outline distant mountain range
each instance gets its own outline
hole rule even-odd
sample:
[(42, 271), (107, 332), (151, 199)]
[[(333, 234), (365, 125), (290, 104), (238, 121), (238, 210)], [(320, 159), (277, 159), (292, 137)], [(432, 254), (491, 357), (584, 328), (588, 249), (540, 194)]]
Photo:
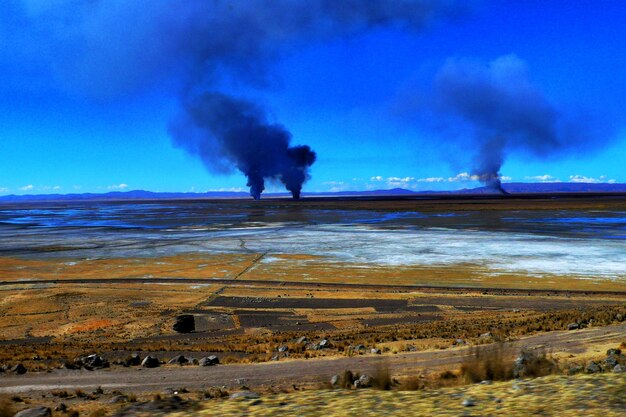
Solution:
[[(119, 191), (103, 193), (61, 194), (29, 195), (9, 195), (0, 197), (0, 203), (59, 201), (95, 201), (178, 199), (205, 199), (209, 198), (218, 199), (249, 198), (249, 194), (245, 192), (207, 192), (203, 193), (181, 192), (154, 192), (141, 190), (125, 191)], [(503, 188), (511, 194), (554, 193), (626, 193), (626, 184), (622, 183), (615, 184), (603, 183), (504, 183)], [(492, 188), (482, 187), (474, 188), (450, 191), (414, 191), (398, 188), (382, 190), (303, 193), (303, 197), (348, 196), (382, 196), (441, 195), (476, 194), (497, 194)], [(266, 193), (262, 196), (268, 198), (289, 197), (289, 193)]]

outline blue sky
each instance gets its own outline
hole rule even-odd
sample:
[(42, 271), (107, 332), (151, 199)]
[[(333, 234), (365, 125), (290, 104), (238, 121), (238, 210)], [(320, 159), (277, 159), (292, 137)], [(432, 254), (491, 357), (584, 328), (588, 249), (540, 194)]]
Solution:
[[(626, 33), (626, 9), (620, 1), (482, 1), (461, 18), (437, 20), (419, 33), (381, 27), (353, 37), (303, 43), (269, 64), (270, 82), (262, 87), (234, 81), (222, 82), (221, 88), (259, 100), (270, 110), (270, 118), (286, 126), (293, 135), (293, 144), (309, 144), (319, 155), (304, 191), (317, 191), (400, 187), (416, 189), (454, 189), (479, 185), (471, 176), (472, 148), (442, 145), (442, 135), (434, 134), (399, 110), (407, 91), (426, 98), (438, 71), (449, 58), (468, 58), (487, 63), (512, 54), (525, 62), (529, 77), (550, 103), (561, 109), (576, 109), (575, 114), (592, 115), (611, 128), (598, 130), (602, 136), (593, 138), (593, 146), (539, 158), (514, 150), (509, 151), (501, 171), (504, 181), (626, 181), (626, 111), (623, 105), (626, 101), (626, 54), (622, 48)], [(246, 190), (246, 179), (237, 172), (225, 175), (208, 171), (198, 159), (173, 146), (166, 127), (178, 108), (177, 88), (165, 81), (151, 82), (121, 94), (95, 95), (60, 78), (43, 60), (15, 53), (16, 48), (37, 49), (38, 38), (25, 36), (0, 40), (0, 137), (0, 194), (61, 193), (140, 189), (166, 191)], [(18, 15), (2, 6), (2, 20), (17, 25)]]

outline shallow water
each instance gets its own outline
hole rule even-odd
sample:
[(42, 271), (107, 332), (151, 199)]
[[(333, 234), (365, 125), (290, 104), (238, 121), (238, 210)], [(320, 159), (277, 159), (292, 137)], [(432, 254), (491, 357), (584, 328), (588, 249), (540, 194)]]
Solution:
[(0, 255), (35, 258), (91, 259), (121, 257), (164, 256), (182, 253), (223, 253), (256, 252), (321, 255), (331, 262), (336, 261), (367, 265), (437, 265), (466, 264), (489, 268), (496, 272), (526, 272), (534, 275), (557, 274), (626, 279), (626, 212), (611, 211), (539, 210), (526, 211), (516, 210), (423, 213), (417, 212), (380, 212), (364, 210), (320, 210), (296, 207), (285, 209), (261, 207), (242, 201), (241, 206), (216, 202), (118, 203), (86, 203), (40, 204), (0, 207)]

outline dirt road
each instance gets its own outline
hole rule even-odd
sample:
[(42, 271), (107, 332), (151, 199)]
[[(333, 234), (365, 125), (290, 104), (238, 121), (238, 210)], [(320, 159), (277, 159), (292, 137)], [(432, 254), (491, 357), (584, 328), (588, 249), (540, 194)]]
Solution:
[[(355, 371), (368, 372), (382, 365), (387, 366), (392, 375), (404, 375), (425, 369), (456, 369), (470, 353), (468, 347), (448, 350), (407, 353), (392, 355), (369, 355), (325, 359), (295, 360), (256, 364), (223, 365), (212, 367), (186, 367), (170, 366), (152, 369), (114, 367), (110, 369), (98, 371), (82, 371), (56, 370), (50, 373), (30, 373), (20, 376), (0, 373), (0, 393), (33, 393), (38, 391), (83, 389), (90, 390), (100, 386), (104, 389), (115, 389), (136, 392), (158, 391), (170, 388), (200, 389), (211, 386), (238, 386), (237, 380), (243, 380), (248, 387), (275, 385), (279, 386), (329, 380), (332, 375), (347, 369)], [(590, 346), (617, 345), (626, 340), (626, 323), (619, 325), (572, 331), (551, 332), (523, 338), (513, 343), (511, 348), (516, 350), (524, 346), (541, 346), (554, 353), (581, 354)]]

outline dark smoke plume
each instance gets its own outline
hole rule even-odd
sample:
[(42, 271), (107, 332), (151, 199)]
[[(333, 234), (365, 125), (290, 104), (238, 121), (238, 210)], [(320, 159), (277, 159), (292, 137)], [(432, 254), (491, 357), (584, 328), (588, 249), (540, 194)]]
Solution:
[[(265, 187), (265, 178), (280, 180), (296, 199), (300, 197), (302, 185), (308, 176), (308, 169), (315, 161), (317, 155), (307, 146), (289, 146), (291, 135), (283, 126), (268, 123), (262, 109), (255, 104), (239, 99), (235, 99), (220, 93), (205, 93), (184, 104), (184, 115), (170, 126), (170, 131), (175, 143), (192, 153), (200, 156), (204, 163), (212, 166), (214, 160), (223, 158), (235, 165), (247, 178), (251, 195), (258, 200)], [(210, 146), (217, 143), (217, 147)]]
[(450, 134), (445, 138), (456, 148), (469, 148), (475, 152), (475, 158), (472, 173), (488, 186), (503, 193), (500, 170), (508, 154), (515, 151), (539, 158), (549, 157), (580, 148), (593, 143), (593, 123), (587, 120), (581, 121), (564, 109), (557, 108), (530, 80), (525, 62), (513, 55), (498, 58), (486, 65), (473, 60), (451, 59), (439, 70), (435, 79), (434, 94), (428, 105), (433, 117), (449, 127), (443, 131)]
[(200, 157), (205, 165), (213, 171), (226, 172), (234, 166), (247, 176), (252, 195), (258, 197), (264, 187), (264, 179), (277, 178), (297, 197), (307, 176), (307, 170), (316, 158), (307, 146), (289, 147), (291, 135), (284, 127), (267, 123), (260, 105), (206, 91), (220, 90), (219, 86), (230, 83), (265, 87), (269, 84), (271, 64), (279, 57), (310, 43), (358, 35), (375, 27), (392, 27), (417, 31), (438, 18), (456, 16), (466, 11), (461, 1), (453, 0), (153, 0), (147, 2), (120, 0), (57, 0), (49, 2), (7, 0), (0, 8), (0, 14), (13, 17), (9, 21), (19, 22), (19, 27), (0, 29), (0, 36), (6, 35), (17, 51), (25, 33), (40, 40), (33, 55), (46, 57), (60, 78), (69, 86), (102, 97), (114, 96), (157, 85), (182, 90), (184, 116), (173, 122), (171, 128), (175, 144)]

